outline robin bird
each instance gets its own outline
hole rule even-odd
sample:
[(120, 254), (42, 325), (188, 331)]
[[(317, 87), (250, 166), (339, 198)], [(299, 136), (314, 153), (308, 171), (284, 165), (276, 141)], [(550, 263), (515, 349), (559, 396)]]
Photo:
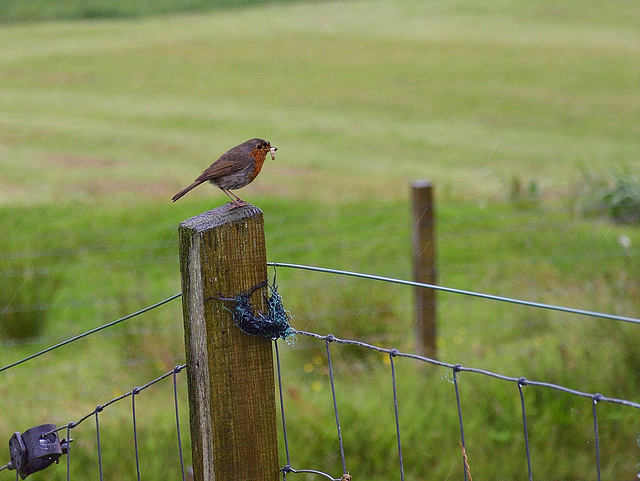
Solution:
[(267, 155), (270, 154), (273, 161), (277, 147), (272, 147), (268, 141), (258, 138), (253, 138), (231, 149), (225, 153), (198, 176), (193, 183), (173, 196), (172, 201), (176, 201), (191, 190), (203, 183), (208, 181), (217, 186), (232, 200), (233, 207), (239, 207), (248, 203), (230, 191), (242, 188), (252, 182), (260, 172)]

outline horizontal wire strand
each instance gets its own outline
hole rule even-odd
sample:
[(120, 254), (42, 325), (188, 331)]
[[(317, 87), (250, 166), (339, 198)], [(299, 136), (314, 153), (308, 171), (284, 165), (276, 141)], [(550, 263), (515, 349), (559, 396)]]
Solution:
[(445, 292), (509, 303), (531, 307), (557, 311), (593, 317), (632, 323), (640, 324), (640, 319), (630, 317), (592, 311), (524, 300), (459, 289), (382, 276), (335, 269), (297, 264), (274, 262), (267, 262), (268, 266), (298, 269), (354, 277), (366, 279), (424, 288)]
[(47, 348), (1, 368), (0, 367), (0, 372), (7, 370), (49, 352), (100, 331), (132, 318), (161, 306), (181, 296), (183, 293), (179, 293), (152, 305), (128, 315), (108, 323), (102, 325)]
[[(401, 357), (408, 358), (451, 369), (457, 372), (467, 372), (479, 374), (509, 382), (518, 383), (522, 385), (544, 387), (560, 391), (577, 396), (593, 399), (596, 394), (581, 391), (562, 386), (557, 384), (530, 380), (525, 378), (521, 378), (507, 376), (486, 370), (448, 363), (415, 354), (407, 353), (392, 349), (380, 347), (355, 340), (343, 339), (338, 338), (331, 334), (326, 335), (322, 335), (306, 331), (295, 330), (295, 334), (318, 339), (326, 342), (328, 341), (348, 345), (352, 345), (387, 354), (393, 353), (395, 357)], [(598, 402), (606, 402), (624, 405), (633, 408), (640, 409), (640, 403), (622, 399), (598, 395)]]

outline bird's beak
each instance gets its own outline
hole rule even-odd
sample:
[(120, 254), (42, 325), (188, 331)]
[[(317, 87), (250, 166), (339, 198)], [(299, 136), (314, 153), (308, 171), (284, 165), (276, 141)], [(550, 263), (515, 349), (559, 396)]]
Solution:
[(270, 147), (270, 152), (272, 160), (275, 160), (275, 152), (277, 151), (277, 147)]

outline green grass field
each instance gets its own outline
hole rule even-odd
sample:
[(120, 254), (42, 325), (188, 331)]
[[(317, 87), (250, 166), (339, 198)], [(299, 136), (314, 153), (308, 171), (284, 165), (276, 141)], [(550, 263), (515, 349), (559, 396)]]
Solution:
[[(224, 194), (203, 185), (175, 204), (169, 200), (225, 150), (248, 138), (261, 135), (279, 148), (276, 160), (267, 162), (259, 178), (239, 194), (264, 210), (269, 260), (317, 265), (411, 278), (409, 182), (417, 177), (433, 180), (437, 195), (438, 263), (441, 285), (636, 317), (640, 314), (640, 232), (637, 226), (613, 224), (605, 216), (579, 214), (589, 188), (582, 174), (616, 168), (640, 176), (640, 13), (632, 2), (530, 2), (491, 0), (483, 3), (375, 0), (340, 2), (280, 2), (206, 11), (194, 1), (188, 14), (160, 15), (175, 8), (168, 4), (92, 3), (4, 2), (0, 8), (0, 263), (2, 308), (33, 322), (38, 339), (7, 340), (8, 316), (3, 316), (0, 366), (179, 292), (176, 227), (180, 221), (226, 202)], [(639, 401), (639, 327), (443, 294), (439, 298), (439, 356), (441, 360)], [(107, 400), (184, 362), (180, 301), (0, 374), (0, 441), (39, 423), (73, 421)], [(278, 269), (279, 286), (295, 327), (412, 351), (412, 291), (398, 286)], [(389, 370), (381, 355), (335, 347), (338, 389), (348, 466), (353, 476), (381, 480), (398, 475)], [(406, 479), (461, 479), (462, 471), (454, 393), (446, 372), (397, 361)], [(301, 339), (294, 348), (282, 347), (293, 466), (341, 474), (322, 345)], [(526, 466), (517, 388), (463, 373), (461, 383), (470, 467), (476, 479), (526, 479)], [(596, 476), (590, 401), (526, 388), (534, 478), (570, 480)], [(172, 431), (172, 400), (168, 384), (151, 388), (163, 394), (151, 399), (140, 396), (143, 476), (181, 477)], [(630, 479), (638, 472), (638, 411), (600, 405), (602, 479)], [(128, 402), (102, 414), (103, 460), (113, 478), (135, 477)], [(78, 429), (73, 470), (80, 479), (97, 475), (93, 424), (89, 420)], [(60, 465), (35, 478), (65, 479), (66, 470)]]

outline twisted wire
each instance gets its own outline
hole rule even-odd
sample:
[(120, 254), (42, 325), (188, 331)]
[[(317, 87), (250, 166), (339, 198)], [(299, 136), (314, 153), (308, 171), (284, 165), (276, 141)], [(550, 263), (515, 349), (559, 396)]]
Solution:
[(518, 388), (521, 402), (521, 406), (522, 414), (525, 445), (527, 461), (528, 471), (528, 477), (529, 481), (533, 480), (532, 476), (532, 472), (529, 443), (528, 430), (526, 415), (525, 403), (523, 390), (523, 386), (526, 381), (523, 377), (518, 383)]
[(325, 340), (328, 365), (333, 402), (335, 416), (340, 450), (341, 458), (343, 469), (343, 473), (347, 473), (343, 442), (342, 438), (341, 427), (339, 417), (336, 397), (335, 390), (335, 386), (330, 352), (329, 345), (335, 337), (331, 334), (327, 336)]

